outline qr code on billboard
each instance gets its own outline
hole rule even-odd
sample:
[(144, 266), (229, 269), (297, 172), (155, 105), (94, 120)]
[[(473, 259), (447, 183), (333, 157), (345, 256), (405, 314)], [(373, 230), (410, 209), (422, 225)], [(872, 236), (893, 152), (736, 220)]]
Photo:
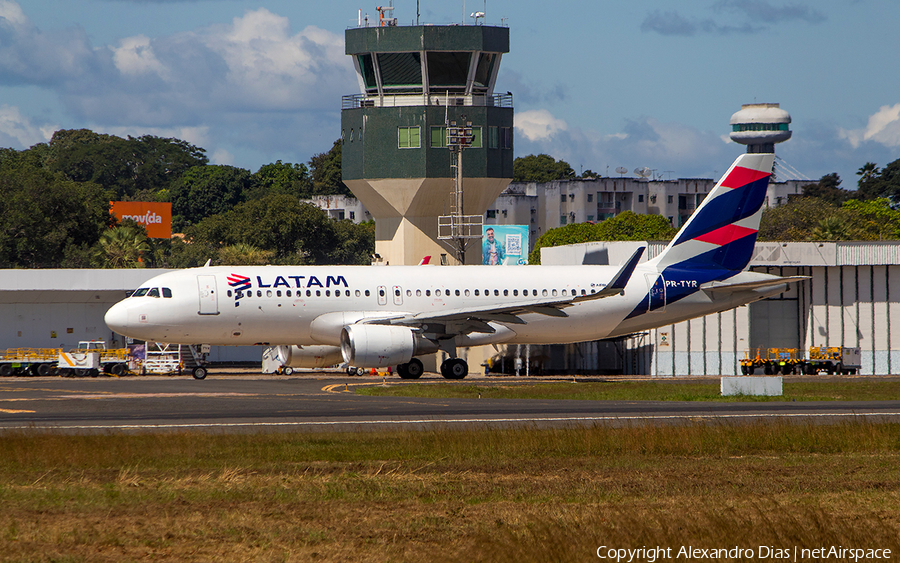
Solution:
[(506, 239), (506, 249), (507, 255), (521, 255), (521, 235), (517, 234), (507, 234)]

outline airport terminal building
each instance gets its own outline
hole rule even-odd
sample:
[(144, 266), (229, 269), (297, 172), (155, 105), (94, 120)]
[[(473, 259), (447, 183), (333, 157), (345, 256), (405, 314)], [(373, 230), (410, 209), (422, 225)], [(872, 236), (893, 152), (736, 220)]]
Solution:
[[(862, 375), (885, 375), (900, 370), (900, 242), (851, 242), (757, 243), (751, 269), (778, 275), (810, 277), (782, 295), (728, 311), (659, 328), (614, 341), (598, 341), (565, 345), (514, 347), (506, 351), (503, 361), (511, 362), (528, 353), (530, 373), (603, 374), (648, 374), (653, 376), (730, 375), (740, 374), (739, 360), (746, 351), (761, 348), (793, 348), (804, 350), (812, 346), (841, 346), (862, 348)], [(0, 315), (6, 320), (0, 328), (0, 349), (31, 347), (70, 349), (81, 340), (102, 339), (124, 345), (124, 339), (108, 330), (102, 318), (109, 307), (145, 281), (166, 270), (130, 269), (126, 270), (0, 270)], [(544, 249), (543, 263), (582, 263), (585, 252), (606, 257), (609, 264), (623, 263), (639, 243), (596, 243)], [(259, 362), (263, 346), (226, 347), (213, 345), (209, 358), (211, 362)], [(664, 243), (651, 243), (646, 254), (650, 259), (663, 250)], [(468, 358), (474, 372), (478, 365), (474, 349)]]

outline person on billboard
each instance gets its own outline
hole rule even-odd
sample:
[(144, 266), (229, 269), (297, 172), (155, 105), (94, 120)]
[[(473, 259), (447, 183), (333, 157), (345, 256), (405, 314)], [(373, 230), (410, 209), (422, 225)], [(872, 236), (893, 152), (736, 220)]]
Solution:
[(486, 237), (483, 243), (483, 265), (502, 265), (506, 255), (505, 249), (503, 243), (495, 239), (495, 235), (493, 227), (486, 230)]

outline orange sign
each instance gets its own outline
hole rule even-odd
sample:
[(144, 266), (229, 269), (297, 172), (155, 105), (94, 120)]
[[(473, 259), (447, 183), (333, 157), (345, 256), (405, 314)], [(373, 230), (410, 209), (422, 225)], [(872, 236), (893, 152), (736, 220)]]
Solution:
[(127, 218), (132, 220), (146, 227), (148, 238), (171, 238), (171, 202), (110, 202), (112, 215), (116, 216), (120, 221)]

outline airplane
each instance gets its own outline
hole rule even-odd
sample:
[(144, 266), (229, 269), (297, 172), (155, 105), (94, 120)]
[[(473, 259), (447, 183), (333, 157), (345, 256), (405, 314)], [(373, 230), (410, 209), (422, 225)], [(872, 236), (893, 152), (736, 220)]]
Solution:
[[(448, 357), (440, 366), (441, 375), (449, 379), (462, 379), (470, 372), (467, 362), (457, 354), (458, 348), (494, 344), (559, 344), (618, 337), (726, 310), (781, 293), (805, 276), (783, 277), (748, 271), (774, 161), (774, 154), (741, 154), (661, 254), (641, 264), (643, 245), (623, 265), (524, 266), (209, 266), (174, 271), (154, 277), (105, 313), (108, 328), (122, 335), (153, 342), (194, 345), (266, 345), (279, 347), (285, 362), (294, 367), (324, 367), (342, 362), (364, 369), (394, 366), (401, 379), (420, 378), (425, 368), (418, 356), (444, 351)], [(203, 380), (208, 370), (203, 364), (193, 369), (193, 377)]]

